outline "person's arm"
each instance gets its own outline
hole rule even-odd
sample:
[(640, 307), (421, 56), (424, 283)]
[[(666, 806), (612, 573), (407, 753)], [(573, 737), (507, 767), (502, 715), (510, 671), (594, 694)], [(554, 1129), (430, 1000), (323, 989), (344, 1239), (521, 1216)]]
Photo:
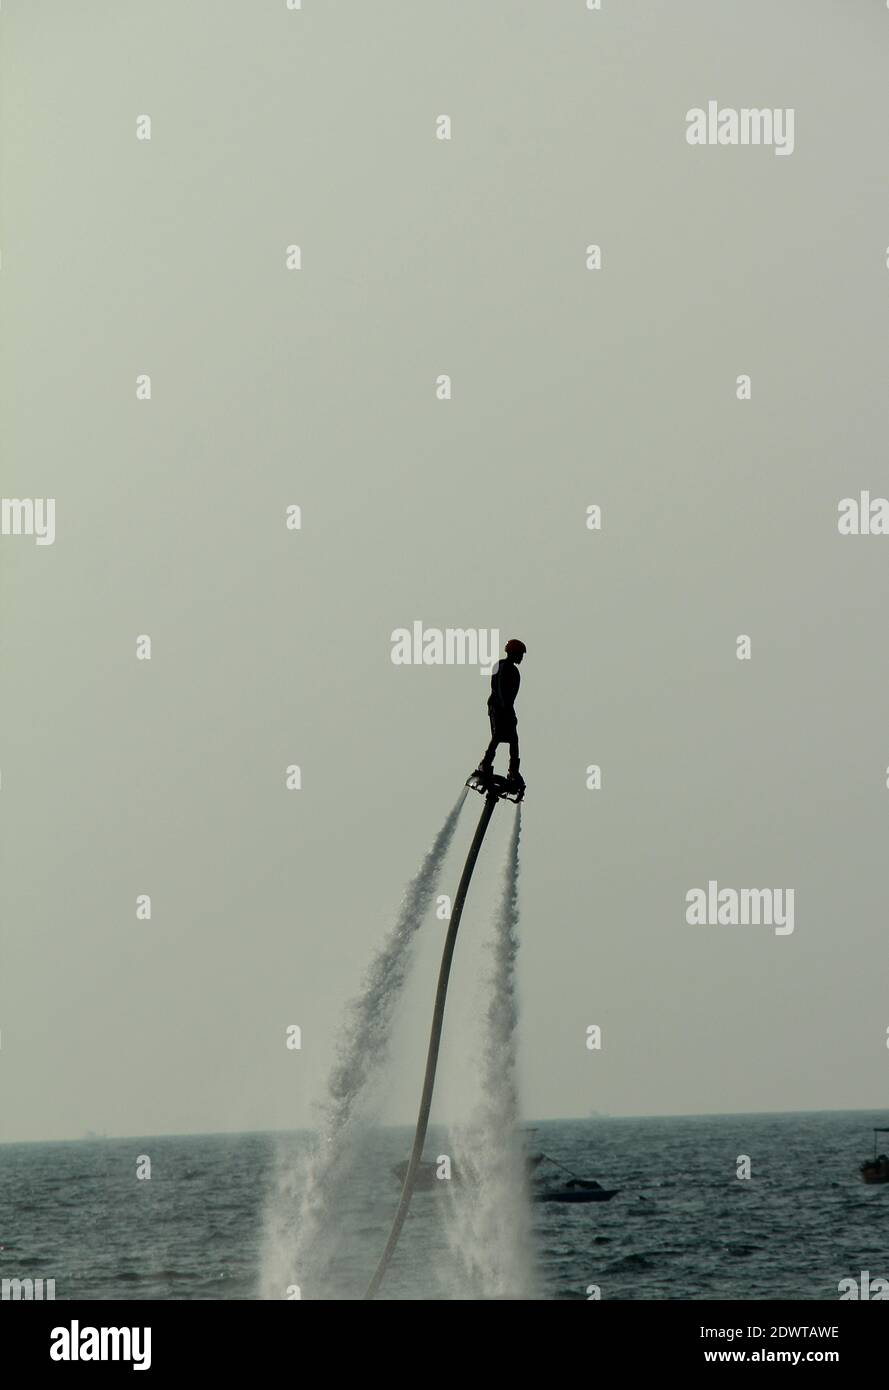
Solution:
[(516, 666), (511, 662), (501, 664), (498, 683), (500, 690), (501, 703), (505, 711), (512, 713), (520, 682), (520, 677)]

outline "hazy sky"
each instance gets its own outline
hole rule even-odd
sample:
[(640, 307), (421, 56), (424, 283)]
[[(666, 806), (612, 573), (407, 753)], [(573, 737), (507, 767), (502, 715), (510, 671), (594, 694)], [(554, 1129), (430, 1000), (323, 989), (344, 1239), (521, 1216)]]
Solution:
[[(579, 0), (304, 0), (302, 10), (248, 0), (7, 0), (0, 19), (3, 497), (56, 498), (56, 543), (0, 535), (0, 815), (0, 1139), (300, 1126), (325, 1075), (341, 1014), (418, 863), (486, 743), (486, 681), (473, 667), (392, 665), (390, 633), (399, 626), (494, 628), (528, 643), (518, 710), (527, 793), (522, 848), (521, 1068), (526, 1116), (878, 1107), (889, 1101), (887, 537), (838, 535), (837, 502), (864, 489), (888, 496), (889, 11), (881, 0), (607, 0), (593, 13)], [(512, 807), (499, 807), (461, 931), (438, 1110), (460, 1113), (474, 964), (493, 906)], [(795, 111), (795, 149), (688, 145), (685, 112), (708, 103)], [(795, 890), (795, 930), (686, 923), (685, 894), (708, 884)], [(429, 920), (391, 1111), (414, 1113), (441, 923)], [(442, 889), (452, 894), (481, 800), (471, 798)], [(302, 768), (302, 790), (284, 789), (287, 765)], [(304, 1031), (300, 1053), (283, 1046), (291, 1023)], [(285, 528), (287, 505), (302, 506), (302, 530)], [(588, 1025), (604, 1029), (601, 1052), (586, 1049)], [(148, 893), (153, 917), (136, 921), (136, 895)], [(602, 766), (602, 790), (586, 790), (588, 765)], [(136, 661), (138, 635), (152, 637), (151, 661)], [(435, 398), (439, 374), (452, 377), (452, 400)], [(135, 399), (140, 373), (151, 375), (151, 401)], [(751, 636), (752, 659), (736, 659), (738, 634)], [(602, 269), (586, 269), (588, 245), (601, 245)], [(590, 505), (602, 506), (602, 531), (585, 526)]]

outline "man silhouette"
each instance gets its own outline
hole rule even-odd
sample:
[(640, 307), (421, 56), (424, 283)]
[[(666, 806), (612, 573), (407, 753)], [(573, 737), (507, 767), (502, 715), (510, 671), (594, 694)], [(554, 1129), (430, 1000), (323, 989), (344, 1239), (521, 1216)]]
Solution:
[(520, 684), (519, 666), (526, 651), (525, 644), (518, 639), (510, 639), (505, 646), (505, 657), (494, 668), (491, 680), (491, 692), (487, 704), (491, 730), (491, 740), (477, 771), (483, 779), (489, 779), (493, 774), (493, 765), (498, 745), (503, 742), (508, 743), (510, 756), (507, 780), (520, 786), (524, 785), (519, 773), (520, 758), (516, 716), (514, 707)]

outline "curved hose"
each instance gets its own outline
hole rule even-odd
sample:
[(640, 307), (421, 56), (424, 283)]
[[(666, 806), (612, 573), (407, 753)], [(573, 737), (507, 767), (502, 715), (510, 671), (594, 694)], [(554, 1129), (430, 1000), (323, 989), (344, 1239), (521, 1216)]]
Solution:
[(486, 797), (473, 840), (467, 855), (454, 903), (441, 961), (421, 1100), (415, 1134), (401, 1195), (387, 1243), (364, 1298), (371, 1301), (378, 1290), (398, 1241), (410, 1204), (428, 1127), (450, 970), (459, 925), (471, 878), (486, 831), (498, 799), (497, 793), (489, 793)]

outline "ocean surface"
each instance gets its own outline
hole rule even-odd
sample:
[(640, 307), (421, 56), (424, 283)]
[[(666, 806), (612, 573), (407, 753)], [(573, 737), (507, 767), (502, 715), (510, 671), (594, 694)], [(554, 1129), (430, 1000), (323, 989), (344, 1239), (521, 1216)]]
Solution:
[[(541, 1299), (586, 1299), (593, 1284), (605, 1299), (837, 1300), (839, 1281), (869, 1269), (871, 1277), (889, 1277), (889, 1186), (864, 1186), (857, 1165), (872, 1153), (871, 1128), (887, 1120), (875, 1111), (721, 1117), (602, 1119), (528, 1123), (528, 1151), (544, 1152), (581, 1176), (621, 1190), (610, 1202), (585, 1205), (533, 1204), (534, 1283)], [(310, 1135), (245, 1134), (0, 1145), (0, 1276), (54, 1279), (56, 1299), (251, 1299), (260, 1296), (266, 1209), (279, 1157), (295, 1165)], [(359, 1298), (384, 1243), (400, 1190), (390, 1166), (408, 1155), (410, 1130), (377, 1131), (348, 1189), (340, 1194), (335, 1260), (340, 1298)], [(401, 1299), (477, 1297), (464, 1278), (446, 1227), (457, 1188), (443, 1194), (441, 1186), (418, 1193), (380, 1296)], [(562, 1186), (564, 1173), (544, 1162), (531, 1188)], [(447, 1152), (447, 1134), (432, 1129), (425, 1155)], [(137, 1161), (142, 1154), (151, 1159), (151, 1178), (137, 1181)], [(738, 1155), (751, 1157), (752, 1178), (737, 1178)]]

